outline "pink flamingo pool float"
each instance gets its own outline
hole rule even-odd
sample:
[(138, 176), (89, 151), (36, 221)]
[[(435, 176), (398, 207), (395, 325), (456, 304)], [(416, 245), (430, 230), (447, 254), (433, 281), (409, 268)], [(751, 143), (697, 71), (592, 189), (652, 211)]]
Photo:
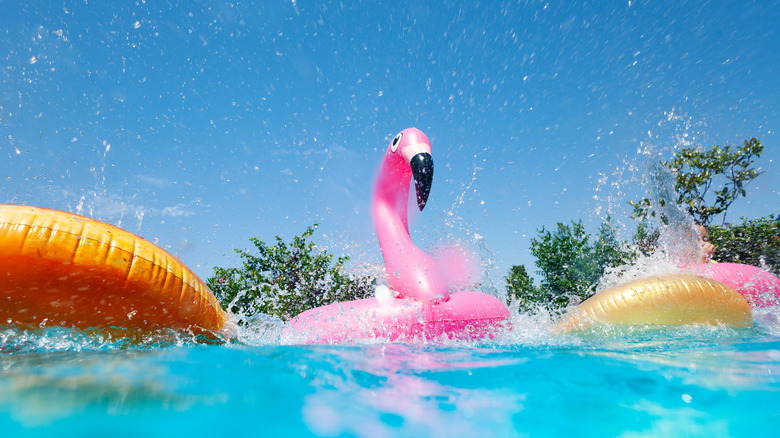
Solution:
[(730, 287), (741, 294), (752, 307), (768, 307), (780, 305), (780, 279), (769, 272), (755, 266), (733, 263), (710, 263), (696, 266), (693, 273), (698, 275), (716, 280)]
[(388, 147), (379, 171), (374, 194), (373, 209), (376, 229), (384, 260), (389, 288), (378, 287), (376, 297), (327, 305), (304, 312), (289, 322), (287, 333), (306, 343), (348, 343), (376, 339), (403, 342), (422, 342), (449, 339), (477, 339), (492, 336), (496, 331), (506, 325), (510, 315), (506, 306), (498, 298), (480, 292), (466, 291), (449, 294), (447, 279), (432, 258), (413, 244), (408, 229), (407, 209), (410, 183), (414, 177), (418, 208), (422, 211), (427, 201), (433, 179), (433, 164), (430, 141), (423, 132), (415, 128), (408, 128), (397, 135)]

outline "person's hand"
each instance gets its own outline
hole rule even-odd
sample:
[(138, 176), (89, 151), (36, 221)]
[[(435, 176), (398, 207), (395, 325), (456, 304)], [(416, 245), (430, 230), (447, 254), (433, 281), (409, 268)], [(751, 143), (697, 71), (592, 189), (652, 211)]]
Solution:
[(716, 248), (710, 241), (709, 233), (705, 227), (701, 224), (697, 224), (696, 229), (699, 235), (698, 237), (698, 241), (700, 245), (700, 250), (698, 264), (704, 264), (708, 263), (712, 260), (712, 256), (715, 252)]
[(708, 241), (702, 241), (701, 244), (700, 250), (699, 263), (702, 264), (709, 263), (711, 260), (716, 248), (713, 244)]

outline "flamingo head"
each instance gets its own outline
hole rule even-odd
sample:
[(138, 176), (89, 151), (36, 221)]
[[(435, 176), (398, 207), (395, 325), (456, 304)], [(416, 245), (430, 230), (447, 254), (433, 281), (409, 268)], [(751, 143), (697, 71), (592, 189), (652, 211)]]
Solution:
[(430, 142), (426, 135), (418, 129), (414, 128), (407, 128), (395, 136), (388, 147), (386, 154), (400, 165), (411, 171), (414, 180), (418, 207), (422, 211), (426, 204), (432, 184), (433, 176), (433, 160), (431, 154), (431, 147)]

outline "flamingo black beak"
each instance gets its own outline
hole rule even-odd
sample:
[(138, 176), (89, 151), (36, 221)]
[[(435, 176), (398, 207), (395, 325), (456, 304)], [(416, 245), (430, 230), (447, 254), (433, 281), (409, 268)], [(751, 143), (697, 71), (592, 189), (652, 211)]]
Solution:
[(410, 161), (410, 165), (415, 183), (415, 187), (418, 206), (421, 212), (426, 205), (432, 184), (433, 176), (433, 160), (431, 154), (426, 152), (422, 152), (415, 155)]

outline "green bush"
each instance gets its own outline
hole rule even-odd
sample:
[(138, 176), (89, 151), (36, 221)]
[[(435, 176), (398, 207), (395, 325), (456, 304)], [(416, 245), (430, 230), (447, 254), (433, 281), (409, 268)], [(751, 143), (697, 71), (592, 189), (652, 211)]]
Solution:
[(271, 246), (256, 237), (250, 238), (255, 247), (256, 253), (235, 249), (244, 262), (240, 268), (214, 268), (214, 275), (206, 281), (224, 309), (243, 316), (251, 316), (260, 313), (276, 316), (286, 321), (306, 310), (336, 302), (358, 299), (372, 296), (375, 279), (367, 276), (353, 276), (344, 272), (344, 264), (349, 258), (342, 255), (333, 262), (333, 255), (324, 250), (317, 251), (314, 243), (308, 240), (319, 224), (315, 223), (306, 229), (301, 236), (296, 236), (289, 244), (276, 235), (276, 244)]
[(572, 298), (583, 300), (592, 295), (595, 285), (606, 269), (623, 265), (635, 259), (636, 254), (625, 249), (627, 245), (616, 237), (616, 227), (611, 218), (607, 217), (602, 223), (596, 236), (588, 235), (581, 221), (572, 221), (570, 225), (558, 223), (554, 233), (543, 228), (538, 231), (538, 236), (531, 239), (531, 252), (536, 258), (537, 273), (541, 276), (541, 284), (536, 288), (524, 265), (513, 266), (506, 278), (507, 300), (518, 302), (521, 310), (532, 310), (540, 306), (556, 310), (567, 306)]
[(769, 216), (751, 220), (742, 217), (742, 223), (719, 226), (709, 226), (710, 241), (717, 247), (713, 260), (720, 262), (732, 262), (767, 268), (776, 275), (780, 275), (780, 215), (776, 216)]
[(508, 276), (505, 277), (507, 294), (506, 301), (508, 305), (513, 302), (517, 302), (522, 310), (531, 310), (539, 306), (545, 306), (555, 298), (550, 296), (547, 292), (535, 286), (533, 279), (528, 273), (524, 265), (513, 265), (510, 269)]
[(709, 225), (715, 217), (722, 214), (724, 222), (728, 209), (737, 198), (746, 196), (745, 187), (763, 172), (752, 167), (763, 151), (763, 146), (753, 137), (738, 148), (713, 146), (709, 149), (699, 148), (686, 148), (676, 152), (672, 160), (655, 163), (651, 168), (652, 181), (663, 183), (670, 171), (674, 178), (674, 190), (662, 183), (658, 191), (659, 199), (652, 201), (646, 198), (636, 202), (628, 201), (634, 208), (633, 218), (640, 219), (630, 247), (616, 238), (615, 228), (609, 217), (603, 222), (595, 239), (586, 233), (581, 221), (572, 221), (570, 225), (559, 223), (554, 233), (543, 228), (531, 240), (531, 253), (535, 256), (541, 283), (537, 288), (524, 266), (513, 266), (506, 278), (507, 300), (519, 303), (521, 310), (532, 310), (540, 305), (556, 310), (566, 306), (572, 297), (587, 298), (606, 269), (632, 263), (641, 255), (650, 255), (659, 248), (660, 230), (649, 225), (649, 219), (659, 213), (656, 219), (665, 225), (677, 218), (668, 216), (678, 210), (674, 208), (665, 208), (667, 203), (681, 205), (697, 221), (707, 226), (712, 243), (718, 248), (714, 256), (715, 261), (740, 263), (767, 268), (777, 275), (780, 270), (780, 216), (747, 220), (735, 225)]

